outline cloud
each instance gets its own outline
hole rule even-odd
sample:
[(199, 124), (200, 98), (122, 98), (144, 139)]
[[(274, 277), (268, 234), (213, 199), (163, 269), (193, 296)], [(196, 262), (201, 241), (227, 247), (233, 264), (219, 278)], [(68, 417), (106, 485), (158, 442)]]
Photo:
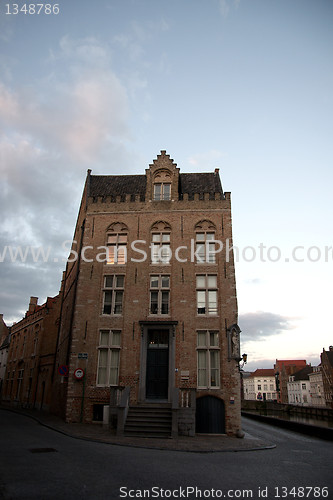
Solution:
[(230, 11), (230, 8), (234, 7), (236, 8), (239, 6), (240, 2), (240, 0), (219, 0), (219, 9), (223, 17), (227, 17)]
[(30, 88), (10, 89), (0, 82), (0, 124), (5, 128), (11, 127), (14, 131), (30, 136), (34, 142), (48, 150), (68, 156), (71, 161), (89, 164), (97, 159), (100, 152), (118, 142), (128, 141), (131, 137), (128, 126), (129, 116), (129, 104), (126, 90), (111, 68), (105, 47), (99, 45), (95, 39), (84, 39), (80, 41), (73, 41), (65, 36), (60, 42), (58, 50), (53, 57), (54, 62), (67, 65), (70, 69), (70, 75), (60, 75), (45, 80), (38, 90)]
[(3, 118), (2, 119), (6, 118), (8, 120), (14, 120), (18, 115), (18, 104), (17, 99), (13, 92), (6, 88), (4, 84), (0, 83), (0, 112)]
[(291, 322), (293, 318), (274, 313), (261, 311), (256, 311), (258, 312), (239, 314), (239, 323), (242, 330), (242, 341), (262, 340), (272, 336), (277, 335), (294, 328)]
[(209, 151), (193, 155), (187, 159), (188, 163), (193, 166), (203, 168), (208, 167), (206, 168), (210, 169), (217, 166), (217, 165), (225, 155), (224, 153), (218, 150), (209, 150)]
[(0, 238), (0, 256), (5, 246), (27, 246), (51, 248), (52, 263), (33, 262), (32, 258), (22, 263), (0, 262), (0, 276), (2, 289), (9, 293), (0, 295), (0, 311), (11, 319), (26, 309), (29, 296), (34, 294), (44, 300), (46, 296), (57, 292), (65, 263), (60, 262), (64, 257), (63, 242), (72, 236), (87, 168), (91, 168), (98, 173), (112, 173), (114, 165), (121, 164), (125, 167), (133, 163), (133, 154), (128, 152), (128, 145), (131, 141), (130, 121), (130, 106), (126, 88), (112, 69), (109, 47), (95, 38), (75, 39), (64, 37), (52, 51), (47, 62), (47, 71), (35, 85), (23, 86), (16, 82), (6, 83), (0, 80), (0, 208), (2, 219)]

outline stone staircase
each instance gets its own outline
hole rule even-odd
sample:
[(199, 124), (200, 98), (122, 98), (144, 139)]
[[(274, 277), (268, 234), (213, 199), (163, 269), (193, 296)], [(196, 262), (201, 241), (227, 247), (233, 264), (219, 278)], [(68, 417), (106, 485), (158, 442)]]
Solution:
[(169, 405), (146, 405), (144, 406), (133, 406), (129, 408), (124, 431), (125, 436), (147, 437), (166, 438), (171, 437), (172, 423), (172, 411)]

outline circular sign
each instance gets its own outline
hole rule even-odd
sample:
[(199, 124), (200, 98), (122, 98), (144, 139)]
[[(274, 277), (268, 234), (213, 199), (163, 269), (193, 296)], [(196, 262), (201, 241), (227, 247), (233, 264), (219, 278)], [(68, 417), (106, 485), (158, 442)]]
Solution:
[(84, 373), (83, 369), (79, 368), (77, 368), (74, 372), (74, 377), (78, 380), (79, 380), (83, 379), (84, 375)]
[(62, 376), (68, 376), (69, 369), (67, 365), (60, 365), (58, 369), (58, 373)]

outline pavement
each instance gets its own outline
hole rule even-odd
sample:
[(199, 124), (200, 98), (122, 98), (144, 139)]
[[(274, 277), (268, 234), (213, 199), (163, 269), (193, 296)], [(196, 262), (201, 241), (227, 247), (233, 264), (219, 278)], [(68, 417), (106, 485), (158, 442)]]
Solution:
[(224, 435), (197, 435), (193, 437), (180, 436), (176, 438), (159, 438), (116, 436), (108, 427), (101, 424), (93, 423), (89, 424), (77, 423), (67, 423), (59, 417), (48, 413), (34, 409), (27, 409), (15, 408), (1, 403), (0, 410), (11, 411), (24, 415), (33, 419), (42, 425), (72, 438), (121, 446), (137, 447), (142, 448), (175, 451), (204, 453), (219, 452), (235, 452), (265, 450), (275, 448), (275, 444), (264, 440), (246, 433), (243, 438), (232, 437)]

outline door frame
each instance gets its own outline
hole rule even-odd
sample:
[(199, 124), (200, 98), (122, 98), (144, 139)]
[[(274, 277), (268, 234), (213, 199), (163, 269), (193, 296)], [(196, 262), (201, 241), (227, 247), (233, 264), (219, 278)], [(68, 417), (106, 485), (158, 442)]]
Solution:
[[(140, 362), (139, 388), (138, 401), (142, 403), (147, 402), (155, 403), (162, 402), (170, 402), (172, 397), (173, 390), (175, 386), (175, 334), (177, 321), (140, 321), (141, 335)], [(148, 339), (148, 331), (152, 329), (165, 330), (169, 335), (169, 360), (168, 391), (168, 396), (167, 400), (162, 400), (158, 399), (150, 400), (146, 398), (146, 383), (147, 361)]]

